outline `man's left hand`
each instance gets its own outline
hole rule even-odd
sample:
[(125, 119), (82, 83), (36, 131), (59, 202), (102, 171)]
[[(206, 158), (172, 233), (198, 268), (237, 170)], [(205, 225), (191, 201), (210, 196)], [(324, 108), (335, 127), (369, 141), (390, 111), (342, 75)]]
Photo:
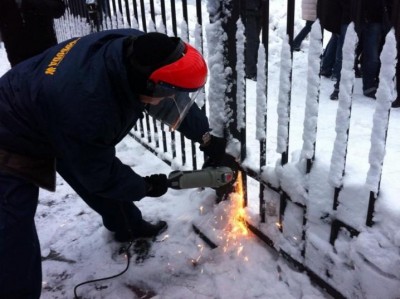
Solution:
[(159, 197), (163, 195), (167, 192), (169, 185), (169, 183), (166, 175), (164, 174), (154, 174), (150, 176), (146, 176), (144, 179), (146, 183), (146, 185), (147, 191), (146, 196), (153, 197)]

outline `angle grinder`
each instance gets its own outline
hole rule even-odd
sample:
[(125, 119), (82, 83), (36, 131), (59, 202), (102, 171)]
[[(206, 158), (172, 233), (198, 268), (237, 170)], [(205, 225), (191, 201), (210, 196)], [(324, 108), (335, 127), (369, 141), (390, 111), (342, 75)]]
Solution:
[(200, 170), (188, 171), (180, 171), (180, 170), (171, 172), (168, 177), (168, 180), (170, 184), (169, 188), (177, 189), (200, 188), (204, 187), (217, 188), (232, 183), (235, 177), (234, 171), (228, 167), (223, 166), (221, 167), (208, 167)]

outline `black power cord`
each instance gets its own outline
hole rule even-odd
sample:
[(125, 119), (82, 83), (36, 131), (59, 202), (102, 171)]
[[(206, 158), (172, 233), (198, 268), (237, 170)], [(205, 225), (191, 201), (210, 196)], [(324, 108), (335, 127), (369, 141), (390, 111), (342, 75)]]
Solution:
[(128, 246), (125, 251), (125, 252), (127, 256), (127, 264), (125, 269), (121, 272), (115, 275), (107, 277), (91, 280), (83, 282), (75, 286), (74, 291), (74, 299), (83, 299), (78, 296), (76, 291), (80, 286), (91, 283), (112, 279), (120, 276), (124, 274), (128, 269), (130, 264), (130, 260), (131, 256), (129, 251), (134, 241), (133, 233), (129, 224), (128, 218), (124, 210), (122, 203), (120, 203), (119, 206), (127, 229), (129, 234), (130, 234), (130, 240), (131, 240)]
[(82, 299), (84, 298), (80, 298), (77, 294), (77, 290), (80, 286), (91, 283), (107, 280), (115, 278), (124, 274), (128, 269), (130, 264), (130, 260), (131, 256), (129, 250), (133, 243), (131, 240), (128, 246), (125, 251), (125, 252), (127, 256), (127, 264), (125, 269), (121, 272), (115, 275), (107, 277), (91, 280), (83, 282), (79, 284), (74, 287), (74, 299)]

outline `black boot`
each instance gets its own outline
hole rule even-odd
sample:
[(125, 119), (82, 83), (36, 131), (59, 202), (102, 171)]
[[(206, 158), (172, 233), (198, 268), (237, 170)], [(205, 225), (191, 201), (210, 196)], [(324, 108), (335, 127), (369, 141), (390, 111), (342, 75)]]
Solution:
[(392, 102), (392, 108), (399, 108), (400, 106), (400, 96), (398, 97), (397, 98), (397, 99)]
[(320, 74), (322, 76), (327, 78), (331, 78), (332, 74), (332, 71), (330, 70), (321, 69)]
[(375, 96), (377, 89), (375, 88), (370, 88), (364, 91), (363, 92), (364, 96), (374, 99), (376, 99), (376, 96)]
[(355, 76), (355, 78), (362, 78), (362, 72), (361, 70), (358, 66), (354, 68)]
[(131, 241), (135, 239), (142, 238), (153, 238), (160, 234), (166, 230), (168, 226), (166, 222), (164, 221), (159, 221), (155, 224), (152, 224), (144, 220), (142, 220), (141, 225), (132, 229), (132, 233), (126, 230), (121, 231), (117, 231), (114, 236), (115, 240), (119, 242), (126, 242)]
[(333, 100), (338, 100), (339, 89), (338, 91), (338, 89), (334, 89), (334, 90), (330, 96), (330, 99)]

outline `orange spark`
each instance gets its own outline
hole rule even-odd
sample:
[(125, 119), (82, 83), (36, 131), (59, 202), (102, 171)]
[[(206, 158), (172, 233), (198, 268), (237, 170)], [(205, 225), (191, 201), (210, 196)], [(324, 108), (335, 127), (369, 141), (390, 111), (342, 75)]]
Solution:
[(230, 236), (236, 239), (236, 237), (241, 235), (246, 237), (248, 234), (248, 229), (245, 221), (246, 217), (244, 206), (244, 200), (243, 183), (241, 175), (239, 171), (235, 187), (235, 193), (231, 197), (232, 205), (229, 220), (230, 224), (232, 228), (230, 234)]

